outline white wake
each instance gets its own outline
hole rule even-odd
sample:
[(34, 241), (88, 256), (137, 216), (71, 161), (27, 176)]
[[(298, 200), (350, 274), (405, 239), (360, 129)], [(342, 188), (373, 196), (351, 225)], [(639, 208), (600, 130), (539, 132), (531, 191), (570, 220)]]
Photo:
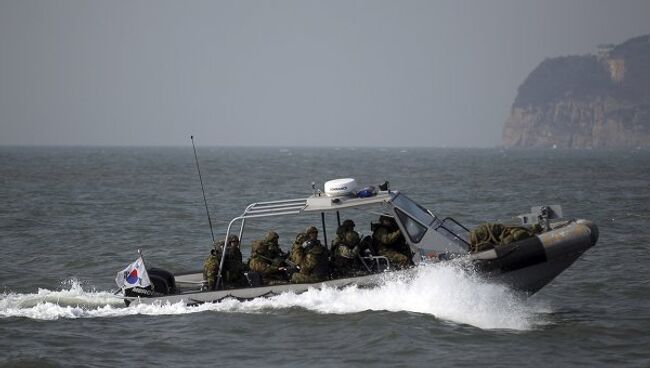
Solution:
[(72, 282), (70, 288), (57, 291), (41, 289), (35, 294), (20, 294), (10, 293), (0, 294), (0, 318), (20, 317), (43, 320), (86, 318), (119, 317), (133, 315), (164, 315), (185, 314), (212, 311), (234, 313), (267, 313), (276, 310), (296, 307), (324, 314), (347, 314), (367, 311), (414, 312), (461, 324), (468, 324), (484, 329), (505, 329), (528, 330), (543, 322), (541, 317), (546, 308), (526, 299), (519, 298), (506, 287), (486, 282), (479, 277), (451, 264), (421, 265), (410, 278), (387, 275), (384, 285), (373, 289), (362, 289), (352, 286), (342, 289), (325, 288), (320, 290), (312, 289), (302, 294), (286, 293), (269, 298), (259, 298), (248, 301), (226, 300), (219, 303), (188, 306), (181, 304), (139, 305), (126, 308), (122, 301), (108, 292), (85, 291), (78, 282)]

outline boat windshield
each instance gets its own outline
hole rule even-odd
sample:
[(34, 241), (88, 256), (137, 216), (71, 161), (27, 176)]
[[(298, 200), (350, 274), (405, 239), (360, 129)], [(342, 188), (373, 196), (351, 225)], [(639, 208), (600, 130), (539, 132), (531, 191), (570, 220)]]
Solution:
[(395, 206), (401, 209), (414, 219), (419, 222), (423, 225), (428, 227), (432, 225), (435, 219), (426, 209), (415, 202), (409, 198), (405, 195), (401, 193), (393, 199), (392, 202)]

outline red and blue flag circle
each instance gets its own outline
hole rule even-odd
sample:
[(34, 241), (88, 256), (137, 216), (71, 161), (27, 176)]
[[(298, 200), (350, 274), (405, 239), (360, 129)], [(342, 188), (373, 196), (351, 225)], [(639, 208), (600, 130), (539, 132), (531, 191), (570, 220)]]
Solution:
[(133, 284), (137, 283), (139, 279), (137, 269), (134, 269), (127, 275), (126, 280), (129, 284)]

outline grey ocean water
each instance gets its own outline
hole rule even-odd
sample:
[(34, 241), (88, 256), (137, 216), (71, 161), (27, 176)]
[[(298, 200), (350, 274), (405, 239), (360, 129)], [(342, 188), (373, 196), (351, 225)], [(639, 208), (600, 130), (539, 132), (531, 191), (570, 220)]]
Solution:
[[(217, 234), (223, 236), (227, 222), (250, 202), (308, 196), (311, 182), (351, 176), (368, 185), (385, 180), (437, 213), (453, 216), (471, 226), (483, 221), (507, 220), (537, 204), (562, 204), (567, 215), (594, 220), (600, 227), (600, 242), (536, 296), (524, 300), (505, 288), (448, 266), (423, 266), (415, 280), (389, 280), (382, 288), (312, 291), (302, 295), (285, 294), (271, 299), (188, 307), (173, 305), (126, 308), (111, 296), (114, 274), (136, 258), (138, 248), (143, 250), (147, 263), (177, 271), (199, 269), (211, 242), (190, 146), (181, 148), (0, 148), (0, 364), (11, 366), (257, 366), (505, 366), (650, 366), (650, 314), (648, 303), (650, 288), (650, 153), (646, 151), (522, 151), (491, 149), (415, 149), (199, 148), (204, 180)], [(253, 237), (272, 227), (278, 229), (284, 244), (314, 218), (252, 223)], [(368, 232), (366, 220), (361, 218), (358, 230)]]

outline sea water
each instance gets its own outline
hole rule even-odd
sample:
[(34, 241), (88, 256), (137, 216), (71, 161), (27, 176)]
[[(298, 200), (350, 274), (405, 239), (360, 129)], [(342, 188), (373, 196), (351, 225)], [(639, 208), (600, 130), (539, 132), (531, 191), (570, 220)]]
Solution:
[[(302, 294), (286, 293), (274, 297), (191, 306), (165, 303), (127, 307), (115, 295), (114, 275), (137, 257), (140, 248), (148, 264), (176, 271), (199, 270), (211, 242), (191, 148), (4, 148), (0, 148), (0, 247), (0, 363), (15, 366), (123, 366), (148, 365), (175, 366), (238, 365), (303, 366), (469, 366), (526, 366), (581, 364), (599, 366), (649, 366), (648, 255), (650, 208), (650, 153), (643, 151), (515, 151), (495, 149), (325, 148), (198, 148), (208, 201), (217, 237), (224, 235), (227, 222), (251, 202), (309, 196), (312, 183), (339, 177), (354, 177), (362, 184), (378, 184), (385, 181), (434, 211), (472, 226), (484, 221), (512, 221), (513, 216), (527, 212), (533, 204), (562, 204), (566, 215), (594, 220), (601, 230), (599, 243), (537, 295), (527, 299), (503, 286), (487, 282), (474, 273), (451, 264), (426, 264), (408, 278), (387, 275), (379, 287), (311, 290)], [(278, 230), (285, 251), (296, 233), (321, 219), (318, 215), (249, 222), (242, 252), (248, 256), (247, 244), (270, 229)], [(357, 230), (367, 234), (373, 218), (353, 211), (347, 214), (357, 222)], [(327, 218), (328, 226), (335, 226), (335, 218)]]

